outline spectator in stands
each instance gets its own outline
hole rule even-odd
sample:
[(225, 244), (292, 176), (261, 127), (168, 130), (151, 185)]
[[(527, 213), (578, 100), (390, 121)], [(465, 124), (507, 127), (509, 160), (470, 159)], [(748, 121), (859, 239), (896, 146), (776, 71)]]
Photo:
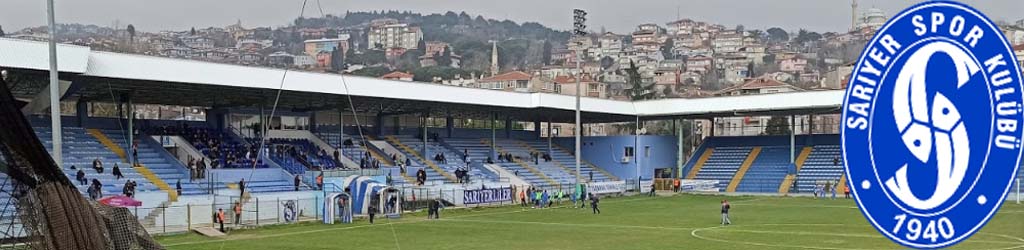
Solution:
[(333, 158), (336, 162), (340, 162), (340, 153), (339, 149), (335, 149), (333, 153)]
[(675, 192), (679, 192), (681, 187), (681, 180), (679, 179), (674, 179), (673, 182), (673, 191)]
[(101, 189), (101, 185), (98, 180), (94, 179), (93, 178), (93, 183), (87, 188), (87, 192), (89, 196), (92, 200), (96, 200), (101, 197), (102, 193)]
[(234, 207), (234, 213), (235, 217), (234, 223), (236, 226), (240, 224), (241, 220), (242, 210), (242, 206), (241, 202), (235, 202)]
[(225, 222), (225, 216), (224, 212), (222, 208), (218, 208), (218, 212), (216, 214), (216, 223), (217, 221), (220, 225), (220, 231), (224, 233), (226, 233), (224, 226)]
[(463, 157), (463, 161), (468, 163), (469, 162), (468, 157), (469, 157), (468, 150), (469, 149), (464, 149)]
[(299, 175), (295, 175), (294, 178), (294, 191), (299, 191), (299, 188), (301, 184), (301, 179)]
[(176, 187), (177, 195), (180, 196), (182, 195), (182, 188), (180, 179), (179, 178), (176, 182)]
[(590, 182), (593, 182), (594, 181), (593, 172), (594, 171), (588, 171), (589, 178)]
[(408, 166), (412, 166), (411, 160), (407, 157), (406, 157), (405, 161), (405, 165)]
[(727, 200), (722, 200), (721, 205), (721, 209), (722, 219), (721, 224), (724, 225), (729, 225), (731, 224), (731, 220), (729, 218), (729, 210), (731, 209), (731, 205), (729, 204)]
[(323, 182), (324, 176), (322, 171), (316, 178), (316, 183), (319, 190), (322, 190), (323, 188)]
[(598, 196), (591, 193), (589, 194), (590, 198), (590, 201), (593, 213), (596, 214), (600, 214), (601, 212), (599, 208), (598, 209), (599, 202), (600, 200)]
[(130, 198), (130, 191), (131, 181), (129, 180), (123, 184), (122, 190), (122, 194), (125, 196), (129, 196)]
[(390, 185), (389, 186), (393, 184), (393, 180), (390, 171), (386, 177), (386, 185)]
[(190, 182), (194, 181), (197, 176), (197, 174), (195, 160), (190, 156), (187, 164), (187, 168), (189, 171)]
[(518, 169), (514, 171), (514, 175), (517, 176), (519, 176), (519, 170)]
[(93, 168), (97, 173), (101, 173), (101, 175), (104, 171), (103, 163), (102, 163), (98, 157), (93, 161), (92, 166), (93, 164)]
[(87, 178), (86, 180), (86, 175), (83, 170), (79, 169), (76, 174), (76, 179), (79, 183), (79, 185), (87, 185), (88, 183)]
[(840, 160), (838, 156), (835, 156), (833, 160), (833, 165), (835, 166), (839, 166), (839, 164)]
[(112, 169), (112, 175), (118, 180), (124, 177), (117, 163), (115, 163)]
[(133, 167), (137, 166), (141, 163), (139, 163), (138, 152), (138, 142), (133, 142), (132, 147), (133, 162)]

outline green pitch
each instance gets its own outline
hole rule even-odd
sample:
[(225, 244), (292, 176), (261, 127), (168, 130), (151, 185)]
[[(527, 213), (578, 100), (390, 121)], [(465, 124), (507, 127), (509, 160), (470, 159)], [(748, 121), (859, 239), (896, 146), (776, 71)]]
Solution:
[[(740, 249), (894, 249), (899, 248), (874, 230), (862, 216), (852, 200), (817, 200), (809, 198), (741, 197), (678, 195), (670, 197), (631, 197), (602, 199), (601, 215), (593, 215), (590, 209), (557, 208), (549, 209), (534, 209), (515, 207), (472, 209), (450, 209), (442, 211), (441, 220), (425, 220), (425, 213), (409, 214), (398, 220), (379, 219), (373, 226), (365, 220), (358, 220), (353, 224), (326, 225), (313, 223), (265, 227), (260, 229), (235, 231), (225, 238), (208, 238), (192, 234), (160, 237), (159, 241), (169, 249), (397, 249), (478, 249)], [(1007, 203), (990, 223), (979, 233), (955, 248), (961, 249), (1024, 249), (1024, 206)], [(724, 198), (732, 202), (731, 218), (734, 225), (720, 227), (719, 201)]]

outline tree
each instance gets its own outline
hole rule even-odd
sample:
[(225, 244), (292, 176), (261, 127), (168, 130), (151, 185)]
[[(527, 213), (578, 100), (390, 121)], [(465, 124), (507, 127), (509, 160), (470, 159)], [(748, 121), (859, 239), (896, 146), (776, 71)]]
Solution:
[(671, 39), (666, 39), (666, 40), (661, 47), (660, 50), (662, 54), (665, 59), (669, 59), (673, 58), (673, 53), (672, 53), (674, 46), (674, 40), (670, 38)]
[(439, 66), (449, 66), (452, 64), (451, 55), (451, 48), (447, 46), (445, 46), (444, 50), (436, 55), (435, 56), (435, 60)]
[(131, 24), (128, 24), (126, 30), (129, 35), (129, 38), (130, 44), (134, 43), (134, 39), (136, 32), (136, 31), (135, 27)]
[(789, 35), (786, 31), (782, 29), (777, 27), (772, 27), (774, 28), (770, 28), (766, 31), (768, 34), (769, 41), (778, 43), (779, 42), (784, 42), (789, 41)]
[(735, 29), (736, 33), (742, 35), (743, 35), (744, 31), (744, 28), (746, 28), (742, 25), (737, 25)]
[(0, 37), (4, 37), (5, 36), (5, 32), (3, 30), (1, 25), (0, 28)]
[(195, 27), (192, 27), (190, 31), (190, 35), (195, 36), (197, 33)]
[(345, 58), (343, 52), (343, 50), (339, 47), (340, 48), (335, 48), (331, 53), (331, 62), (330, 67), (332, 71), (337, 72), (341, 72), (345, 67)]
[(759, 40), (763, 39), (764, 33), (763, 31), (756, 29), (747, 31), (750, 35), (750, 36), (755, 38)]
[(772, 116), (768, 121), (764, 133), (766, 135), (790, 135), (790, 127), (788, 118), (784, 116)]
[(615, 60), (609, 56), (605, 56), (600, 59), (600, 64), (602, 69), (606, 69), (612, 66), (615, 62)]
[(391, 71), (390, 69), (386, 67), (379, 66), (377, 67), (368, 67), (357, 70), (351, 73), (357, 76), (376, 77), (374, 78), (379, 77), (384, 75), (390, 72)]
[(653, 88), (653, 84), (651, 85), (644, 86), (639, 70), (635, 64), (631, 59), (629, 68), (625, 69), (626, 74), (627, 82), (631, 87), (629, 93), (632, 101), (642, 100), (646, 100), (654, 98)]
[(552, 49), (553, 51), (552, 45), (549, 40), (545, 40), (543, 45), (542, 58), (542, 64), (545, 65), (549, 65), (551, 60), (552, 54)]
[(417, 44), (417, 50), (418, 50), (424, 53), (426, 52), (426, 44), (424, 40), (420, 38)]

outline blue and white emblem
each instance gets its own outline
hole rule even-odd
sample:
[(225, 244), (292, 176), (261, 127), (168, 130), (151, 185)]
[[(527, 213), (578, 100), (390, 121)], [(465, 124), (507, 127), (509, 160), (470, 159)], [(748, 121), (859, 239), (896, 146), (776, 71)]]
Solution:
[(942, 248), (961, 242), (979, 230), (997, 211), (1005, 199), (1020, 165), (1023, 123), (1021, 66), (1016, 63), (1012, 49), (996, 25), (975, 9), (960, 3), (941, 1), (928, 1), (905, 10), (887, 22), (867, 45), (850, 78), (844, 103), (842, 126), (843, 157), (849, 185), (863, 214), (883, 235), (904, 246), (915, 248)]

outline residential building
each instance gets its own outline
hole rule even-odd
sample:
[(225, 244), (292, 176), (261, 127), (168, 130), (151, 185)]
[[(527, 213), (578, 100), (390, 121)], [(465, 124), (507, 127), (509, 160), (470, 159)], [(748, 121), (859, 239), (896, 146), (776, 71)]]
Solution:
[(860, 15), (860, 22), (857, 26), (858, 29), (864, 29), (877, 30), (883, 26), (888, 20), (888, 18), (880, 9), (874, 8), (870, 8)]
[(213, 40), (205, 37), (199, 36), (189, 36), (181, 38), (182, 42), (188, 47), (194, 49), (211, 49), (215, 48), (215, 44)]
[(637, 30), (632, 33), (632, 44), (634, 48), (640, 51), (646, 52), (659, 50), (663, 42), (663, 29), (654, 24), (642, 24), (638, 26)]
[(419, 41), (424, 37), (420, 27), (412, 26), (406, 23), (396, 23), (389, 20), (372, 23), (368, 35), (368, 44), (370, 48), (384, 49), (389, 48), (395, 48), (416, 49)]
[(286, 52), (280, 51), (271, 54), (267, 56), (268, 64), (275, 67), (288, 67), (294, 65), (294, 56)]
[(425, 51), (424, 55), (434, 55), (442, 53), (449, 47), (449, 44), (445, 42), (437, 41), (428, 41), (430, 42), (425, 42), (426, 51)]
[(530, 74), (520, 71), (512, 71), (481, 79), (478, 82), (480, 88), (489, 89), (523, 92), (529, 92), (529, 84), (532, 77)]
[(713, 58), (701, 55), (700, 55), (689, 58), (686, 62), (686, 67), (687, 71), (703, 74), (709, 70), (711, 71), (714, 60)]
[(690, 19), (683, 19), (667, 23), (668, 35), (673, 36), (683, 36), (692, 35), (693, 31), (696, 26), (696, 22)]
[(731, 33), (729, 34), (720, 34), (712, 40), (712, 47), (716, 53), (726, 53), (737, 52), (740, 48), (744, 46), (743, 37), (741, 34)]
[(348, 52), (349, 46), (349, 35), (343, 34), (336, 38), (320, 39), (306, 40), (304, 43), (304, 50), (307, 55), (314, 56), (321, 52), (332, 52), (335, 50), (340, 49), (343, 55)]
[(236, 49), (241, 50), (249, 50), (251, 51), (262, 50), (273, 46), (273, 40), (260, 40), (252, 38), (243, 38), (236, 43)]
[[(766, 127), (771, 117), (767, 116), (747, 116), (745, 117), (727, 117), (714, 119), (714, 123), (716, 135), (723, 136), (762, 135), (766, 131)], [(802, 89), (796, 87), (773, 79), (767, 76), (751, 79), (742, 84), (727, 88), (714, 93), (715, 96), (726, 96), (749, 95), (781, 93), (785, 92), (802, 91)], [(802, 133), (808, 129), (806, 116), (796, 116), (796, 128), (795, 132)], [(785, 116), (780, 117), (784, 119), (789, 119)]]
[(244, 65), (256, 65), (261, 64), (264, 60), (264, 56), (258, 53), (250, 52), (243, 52), (239, 54), (239, 63), (240, 63)]
[(293, 65), (296, 67), (303, 68), (307, 68), (315, 66), (317, 64), (317, 60), (313, 56), (307, 55), (296, 55), (294, 56), (293, 57)]
[(556, 93), (555, 83), (553, 79), (546, 77), (542, 76), (540, 72), (536, 72), (529, 82), (529, 92), (536, 93)]
[(387, 48), (385, 51), (385, 55), (387, 60), (395, 60), (403, 55), (408, 49), (401, 47), (390, 47), (392, 48)]
[(384, 75), (379, 78), (387, 80), (408, 81), (413, 81), (414, 75), (409, 73), (399, 71), (395, 71)]
[(749, 76), (749, 70), (747, 67), (739, 66), (733, 66), (725, 68), (724, 73), (724, 79), (723, 79), (726, 83), (733, 84), (741, 83), (747, 80)]
[(327, 35), (328, 29), (326, 28), (301, 28), (298, 32), (303, 39), (316, 39), (325, 38)]
[(314, 66), (321, 68), (326, 68), (331, 66), (332, 62), (332, 52), (322, 51), (314, 55), (315, 61), (316, 61), (316, 65)]
[(853, 69), (853, 64), (851, 63), (841, 66), (837, 67), (836, 69), (825, 73), (825, 75), (821, 78), (819, 88), (830, 89), (839, 89), (842, 87), (843, 81), (846, 78), (851, 74)]
[(779, 67), (780, 71), (790, 73), (798, 73), (803, 72), (806, 68), (808, 63), (806, 59), (801, 58), (797, 57), (793, 57), (795, 58), (786, 59), (779, 61)]
[(1013, 47), (1018, 63), (1022, 68), (1023, 71), (1024, 69), (1024, 43), (1017, 45)]
[(622, 36), (609, 32), (604, 33), (599, 39), (599, 47), (603, 49), (622, 49), (623, 45)]
[[(583, 91), (582, 96), (597, 98), (607, 98), (607, 84), (596, 81), (588, 74), (584, 73), (580, 85)], [(576, 95), (576, 80), (575, 76), (565, 75), (554, 77), (554, 81), (556, 85), (556, 93), (567, 95)]]

